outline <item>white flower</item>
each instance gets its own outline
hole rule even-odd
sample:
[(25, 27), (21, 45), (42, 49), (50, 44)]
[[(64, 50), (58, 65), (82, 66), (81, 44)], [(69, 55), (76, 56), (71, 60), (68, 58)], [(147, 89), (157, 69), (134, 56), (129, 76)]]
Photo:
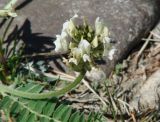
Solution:
[(109, 36), (109, 32), (107, 27), (105, 25), (101, 34), (101, 37), (105, 38), (103, 37), (108, 37)]
[(70, 24), (71, 24), (75, 23), (77, 18), (78, 18), (78, 15), (76, 13), (71, 19), (66, 21), (63, 25), (62, 31), (67, 31), (68, 27), (69, 29)]
[(105, 25), (103, 21), (103, 20), (98, 17), (97, 17), (95, 21), (95, 27), (96, 35), (101, 35), (105, 34), (106, 37), (108, 33), (108, 29)]
[(78, 46), (78, 48), (82, 50), (82, 55), (81, 56), (84, 62), (90, 61), (89, 62), (91, 61), (90, 56), (91, 45), (90, 44), (87, 40), (83, 39), (84, 40), (81, 40)]
[(100, 35), (102, 33), (104, 26), (103, 21), (99, 19), (101, 18), (97, 17), (95, 21), (95, 30), (97, 35)]
[(90, 56), (86, 54), (84, 54), (83, 57), (83, 61), (85, 62), (89, 61), (87, 62), (91, 62)]
[(102, 37), (101, 40), (103, 40), (103, 38), (108, 37), (109, 34), (108, 29), (105, 25), (103, 21), (104, 20), (101, 20), (98, 16), (95, 21), (95, 27), (96, 35), (100, 35)]
[(68, 20), (63, 24), (62, 33), (63, 31), (67, 33), (72, 37), (74, 32), (75, 30), (76, 32), (76, 25), (75, 27), (76, 23), (77, 18), (78, 20), (78, 16), (76, 13), (68, 22)]
[(73, 56), (73, 58), (70, 58), (69, 61), (70, 63), (74, 63), (75, 65), (79, 65), (78, 64), (80, 61), (83, 54), (82, 53), (82, 49), (76, 47), (76, 48), (71, 49), (71, 52)]
[(71, 49), (71, 52), (73, 56), (73, 58), (71, 58), (70, 57), (69, 62), (75, 63), (73, 64), (78, 65), (78, 63), (79, 63), (81, 59), (85, 62), (89, 61), (90, 63), (91, 60), (89, 54), (90, 56), (90, 52), (91, 46), (87, 40), (81, 40), (77, 48), (76, 46), (75, 48)]
[(82, 53), (85, 54), (90, 54), (91, 46), (89, 42), (87, 40), (83, 39), (84, 40), (81, 40), (78, 46), (78, 48), (82, 49)]
[(55, 51), (58, 52), (65, 52), (63, 53), (68, 52), (70, 40), (68, 34), (66, 32), (62, 32), (61, 35), (56, 35), (56, 39), (57, 38), (54, 43), (55, 45)]
[(77, 59), (78, 63), (83, 55), (82, 49), (80, 48), (76, 48), (78, 47), (74, 48), (71, 50), (72, 55), (73, 53), (73, 58)]
[(69, 21), (67, 21), (63, 23), (63, 26), (62, 31), (68, 32), (67, 31), (67, 30), (69, 27)]
[(114, 48), (110, 50), (108, 54), (108, 58), (111, 60), (113, 60), (113, 57), (114, 53), (118, 50)]

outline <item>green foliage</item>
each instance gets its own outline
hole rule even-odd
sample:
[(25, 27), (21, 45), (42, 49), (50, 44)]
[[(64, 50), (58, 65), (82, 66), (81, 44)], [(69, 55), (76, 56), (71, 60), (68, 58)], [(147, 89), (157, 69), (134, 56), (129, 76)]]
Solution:
[[(35, 121), (44, 122), (91, 122), (98, 121), (99, 118), (100, 120), (100, 116), (97, 115), (99, 114), (91, 113), (87, 117), (85, 114), (78, 111), (73, 110), (70, 106), (64, 103), (60, 103), (58, 100), (58, 98), (47, 99), (43, 100), (36, 100), (20, 98), (13, 96), (5, 94), (2, 95), (4, 96), (3, 98), (0, 102), (0, 110), (4, 112), (5, 114), (6, 115), (2, 118), (2, 116), (0, 117), (4, 120), (7, 119), (12, 118), (13, 122), (37, 122)], [(44, 88), (44, 86), (39, 84), (33, 83), (29, 83), (25, 85), (22, 85), (16, 88), (18, 90), (30, 92), (35, 93), (40, 93)]]
[(0, 81), (1, 79), (4, 83), (6, 79), (9, 82), (6, 84), (10, 84), (10, 81), (13, 80), (16, 75), (17, 72), (20, 67), (20, 64), (22, 51), (20, 48), (20, 50), (17, 54), (17, 51), (15, 51), (15, 47), (11, 48), (14, 49), (10, 52), (12, 52), (10, 56), (6, 55), (8, 54), (4, 52), (7, 52), (7, 49), (3, 49), (2, 46), (2, 44), (0, 45), (2, 50), (0, 50)]
[(119, 75), (122, 70), (122, 66), (123, 68), (122, 64), (117, 64), (115, 68), (115, 74), (118, 75)]
[[(2, 36), (2, 38), (0, 38), (0, 80), (5, 84), (11, 84), (14, 79), (17, 75), (17, 70), (18, 72), (20, 67), (21, 69), (21, 59), (23, 51), (24, 46), (23, 44), (19, 45), (19, 43), (17, 39), (16, 40), (16, 36), (12, 41), (12, 43), (10, 43), (7, 45), (4, 44), (7, 33), (11, 24), (13, 20), (12, 17), (8, 22), (7, 26), (6, 27)], [(17, 46), (18, 45), (20, 46)]]

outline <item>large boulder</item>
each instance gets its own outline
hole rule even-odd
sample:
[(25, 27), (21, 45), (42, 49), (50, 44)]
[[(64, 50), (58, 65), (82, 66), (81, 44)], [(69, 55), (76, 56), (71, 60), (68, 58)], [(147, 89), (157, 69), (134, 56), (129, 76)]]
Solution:
[[(118, 61), (128, 54), (131, 49), (140, 42), (141, 37), (145, 36), (157, 22), (159, 18), (160, 14), (160, 0), (53, 0), (19, 0), (16, 10), (17, 8), (18, 17), (14, 19), (14, 23), (12, 26), (13, 28), (16, 23), (23, 33), (23, 40), (26, 44), (29, 41), (28, 52), (39, 50), (37, 51), (46, 51), (46, 45), (51, 45), (52, 43), (50, 37), (55, 37), (55, 35), (60, 33), (62, 26), (62, 24), (76, 13), (77, 13), (88, 18), (89, 22), (93, 24), (96, 18), (96, 17), (100, 17), (104, 19), (106, 24), (108, 27), (112, 38), (117, 41), (116, 48), (119, 50), (115, 53), (113, 61), (108, 60), (108, 58), (104, 59), (104, 63), (100, 64), (100, 65), (106, 74), (109, 74), (114, 67), (117, 62)], [(1, 7), (10, 0), (1, 0), (0, 7)], [(36, 33), (43, 33), (40, 35), (36, 35)]]

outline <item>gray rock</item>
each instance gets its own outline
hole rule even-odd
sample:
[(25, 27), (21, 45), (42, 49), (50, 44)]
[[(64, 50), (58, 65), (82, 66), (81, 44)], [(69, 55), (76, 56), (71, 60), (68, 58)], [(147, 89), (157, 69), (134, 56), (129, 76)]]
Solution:
[(135, 110), (143, 112), (147, 111), (148, 109), (152, 110), (154, 109), (158, 110), (159, 108), (159, 101), (160, 89), (159, 91), (160, 87), (160, 69), (158, 70), (154, 73), (145, 81), (144, 81), (142, 86), (140, 87), (142, 88), (137, 89), (137, 93), (135, 94), (134, 95), (134, 96), (131, 102), (129, 103)]
[[(17, 5), (17, 12), (19, 16), (14, 20), (13, 28), (16, 23), (19, 27), (22, 26), (21, 31), (23, 31), (23, 38), (24, 42), (28, 43), (29, 51), (45, 51), (47, 50), (42, 48), (49, 48), (44, 45), (51, 45), (52, 43), (48, 37), (55, 37), (55, 35), (60, 33), (63, 23), (72, 16), (77, 13), (88, 18), (89, 22), (93, 24), (96, 17), (100, 17), (104, 19), (106, 24), (108, 27), (111, 34), (111, 37), (117, 41), (116, 47), (118, 50), (114, 57), (114, 60), (110, 61), (106, 57), (105, 63), (99, 64), (107, 75), (112, 71), (117, 61), (118, 61), (128, 54), (128, 53), (134, 46), (140, 42), (140, 38), (146, 35), (150, 30), (157, 22), (159, 18), (160, 14), (159, 10), (160, 10), (160, 0), (53, 0), (27, 0), (19, 0), (19, 2)], [(8, 0), (1, 0), (0, 6), (1, 6)], [(42, 35), (37, 36), (36, 33), (42, 33)], [(53, 44), (50, 48), (52, 49)], [(37, 37), (38, 36), (38, 40)]]
[[(157, 35), (160, 35), (160, 21), (159, 21), (155, 28), (152, 30), (154, 40), (155, 39), (156, 40), (160, 40), (160, 36)], [(156, 34), (156, 35), (155, 36), (155, 34)]]

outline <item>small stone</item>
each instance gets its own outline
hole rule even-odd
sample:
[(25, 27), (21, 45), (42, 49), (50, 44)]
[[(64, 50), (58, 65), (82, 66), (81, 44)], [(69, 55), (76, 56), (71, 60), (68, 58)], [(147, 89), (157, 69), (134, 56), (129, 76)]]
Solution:
[(103, 81), (106, 79), (106, 76), (104, 72), (100, 69), (93, 67), (90, 72), (87, 72), (86, 74), (87, 78), (88, 78), (92, 81), (98, 82)]
[(159, 91), (160, 81), (160, 69), (158, 70), (149, 77), (148, 80), (144, 81), (144, 83), (141, 87), (137, 92), (137, 94), (134, 94), (134, 96), (131, 102), (130, 101), (130, 105), (134, 108), (135, 108), (135, 110), (143, 112), (147, 111), (148, 109), (153, 110), (151, 109), (156, 109), (156, 110), (158, 109), (159, 101), (160, 89)]

